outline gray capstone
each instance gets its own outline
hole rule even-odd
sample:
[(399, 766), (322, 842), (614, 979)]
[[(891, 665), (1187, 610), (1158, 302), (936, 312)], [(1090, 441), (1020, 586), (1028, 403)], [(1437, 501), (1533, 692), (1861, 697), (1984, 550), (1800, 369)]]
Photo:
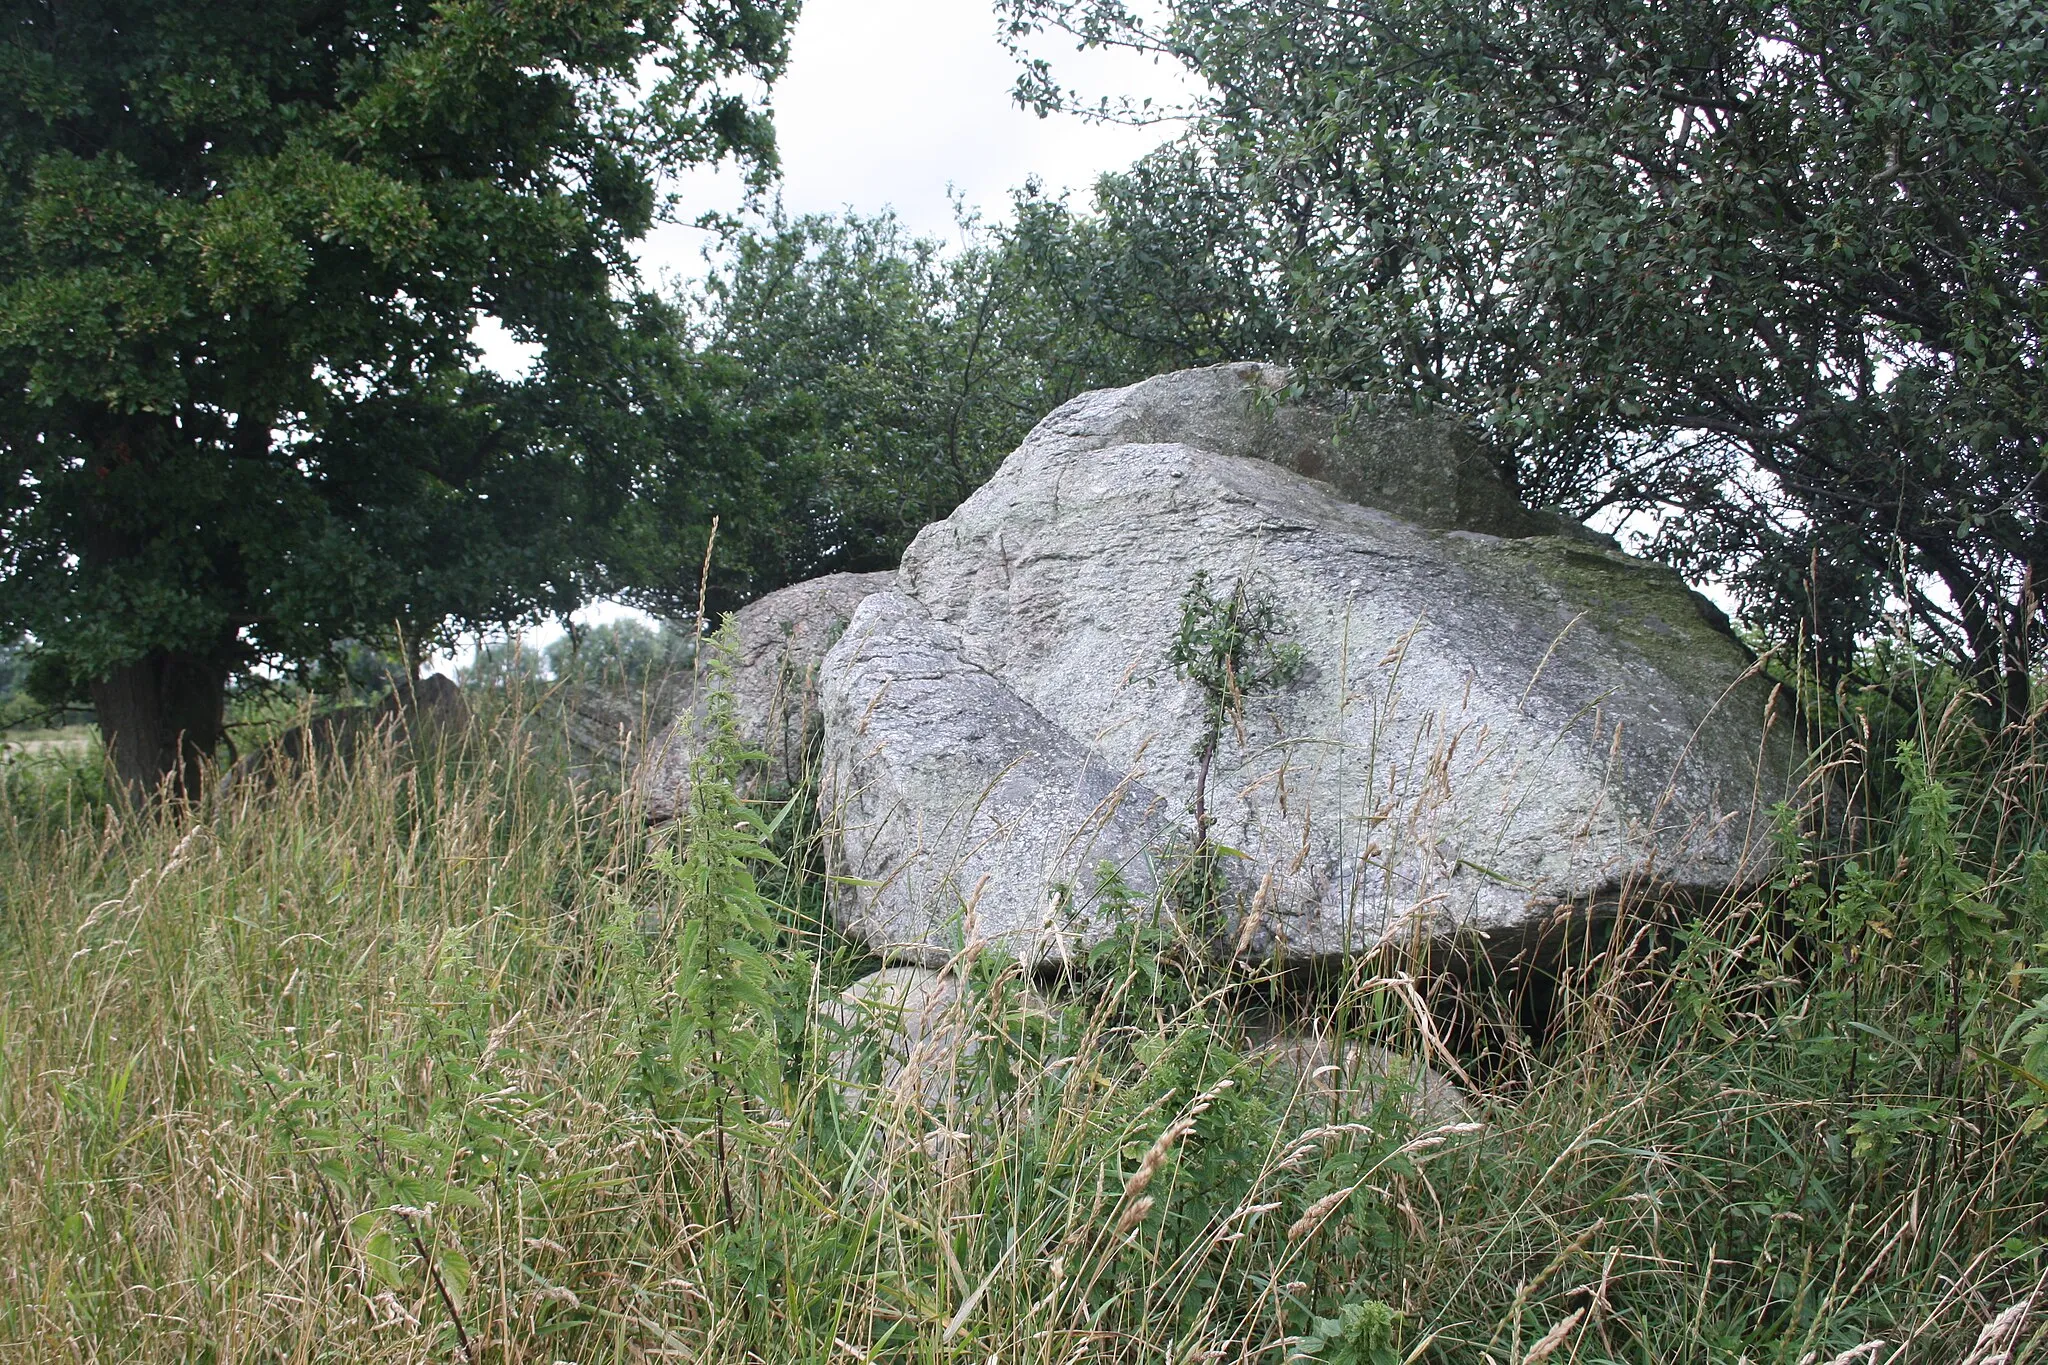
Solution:
[(1552, 510), (1523, 507), (1469, 426), (1447, 419), (1366, 412), (1348, 397), (1292, 395), (1293, 375), (1285, 366), (1244, 362), (1173, 372), (1124, 388), (1081, 394), (1052, 413), (1029, 434), (1023, 449), (1075, 455), (1120, 445), (1182, 444), (1271, 463), (1328, 484), (1347, 500), (1393, 513), (1422, 526), (1516, 537), (1557, 535), (1618, 549), (1612, 539)]
[(1670, 571), (1580, 536), (1541, 534), (1555, 518), (1517, 508), (1466, 437), (1435, 423), (1373, 424), (1332, 407), (1297, 409), (1276, 400), (1286, 376), (1270, 367), (1233, 365), (1082, 396), (1048, 417), (975, 495), (909, 547), (895, 588), (867, 596), (822, 665), (824, 792), (838, 827), (836, 913), (849, 932), (892, 961), (937, 965), (973, 941), (1037, 962), (1068, 960), (1134, 914), (1157, 914), (1151, 897), (1189, 840), (1203, 699), (1165, 663), (1190, 578), (1200, 569), (1223, 591), (1240, 581), (1278, 606), (1307, 665), (1284, 690), (1249, 699), (1214, 759), (1207, 800), (1237, 916), (1220, 941), (1251, 956), (1301, 960), (1471, 933), (1515, 943), (1572, 907), (1713, 894), (1769, 875), (1769, 808), (1797, 779), (1795, 748), (1746, 652), (1717, 612)]
[[(741, 743), (767, 757), (760, 771), (750, 775), (750, 785), (764, 791), (783, 791), (799, 782), (819, 734), (818, 666), (866, 597), (894, 583), (894, 572), (828, 574), (766, 594), (734, 614), (735, 652), (730, 686)], [(648, 820), (667, 822), (688, 807), (691, 767), (698, 752), (704, 680), (700, 677), (687, 683), (690, 693), (674, 710), (680, 713), (643, 752), (633, 781)]]

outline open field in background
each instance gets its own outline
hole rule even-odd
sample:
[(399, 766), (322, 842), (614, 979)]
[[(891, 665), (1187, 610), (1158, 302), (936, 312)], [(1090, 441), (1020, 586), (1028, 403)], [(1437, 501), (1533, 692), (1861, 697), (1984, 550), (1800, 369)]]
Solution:
[(0, 731), (0, 763), (42, 760), (61, 760), (73, 766), (81, 766), (90, 761), (98, 741), (97, 728), (88, 726), (69, 726), (55, 729), (24, 729)]
[(473, 731), (420, 755), (387, 743), (157, 819), (109, 808), (84, 769), (8, 766), (0, 792), (0, 1356), (10, 1361), (974, 1362), (1737, 1362), (2013, 1362), (2048, 1358), (2048, 1178), (2037, 943), (2048, 931), (2041, 772), (2027, 736), (1992, 754), (1940, 717), (1903, 728), (1912, 745), (1896, 764), (1881, 724), (1836, 756), (1835, 779), (1864, 797), (1842, 840), (1804, 842), (1788, 816), (1789, 869), (1775, 887), (1572, 967), (1539, 1036), (1520, 1028), (1518, 1001), (1466, 990), (1455, 1061), (1472, 1077), (1471, 1116), (1425, 1116), (1398, 1082), (1355, 1109), (1246, 1060), (1248, 1033), (1300, 1015), (1444, 1067), (1421, 1005), (1452, 993), (1391, 955), (1309, 989), (1223, 971), (1172, 938), (1138, 934), (1096, 955), (1049, 998), (987, 956), (963, 964), (977, 1046), (943, 1093), (852, 1096), (828, 1080), (827, 1054), (876, 1059), (818, 1005), (873, 964), (822, 928), (817, 817), (761, 811), (692, 849), (648, 833), (628, 800), (569, 784), (541, 726), (483, 698)]

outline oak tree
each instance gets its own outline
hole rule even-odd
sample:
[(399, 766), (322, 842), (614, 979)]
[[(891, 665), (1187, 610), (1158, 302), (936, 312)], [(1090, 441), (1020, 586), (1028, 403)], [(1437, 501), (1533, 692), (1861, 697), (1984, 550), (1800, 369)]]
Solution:
[[(633, 494), (718, 419), (696, 399), (660, 304), (635, 294), (629, 245), (664, 211), (661, 178), (681, 166), (732, 157), (764, 177), (774, 162), (764, 90), (783, 66), (793, 0), (7, 0), (0, 4), (0, 448), (0, 637), (29, 633), (37, 689), (54, 700), (89, 693), (125, 785), (191, 792), (223, 736), (223, 694), (237, 675), (315, 661), (342, 639), (388, 629), (409, 637), (571, 608), (633, 560)], [(486, 317), (538, 350), (531, 374), (507, 380), (481, 367), (472, 336)]]

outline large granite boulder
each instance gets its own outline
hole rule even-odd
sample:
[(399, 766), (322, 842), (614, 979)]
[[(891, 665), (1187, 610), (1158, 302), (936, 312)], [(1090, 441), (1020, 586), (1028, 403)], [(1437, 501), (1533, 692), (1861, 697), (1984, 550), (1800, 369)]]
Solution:
[(1277, 402), (1287, 376), (1268, 366), (1233, 366), (1173, 375), (1077, 399), (1045, 419), (983, 488), (909, 547), (895, 588), (867, 596), (822, 666), (825, 791), (840, 825), (838, 914), (849, 931), (891, 960), (937, 966), (972, 939), (1035, 961), (1063, 961), (1153, 904), (1168, 869), (1189, 851), (1204, 697), (1165, 662), (1195, 572), (1273, 605), (1303, 657), (1294, 681), (1241, 707), (1214, 756), (1206, 800), (1228, 890), (1218, 945), (1255, 957), (1314, 958), (1467, 932), (1518, 940), (1573, 907), (1609, 907), (1629, 898), (1703, 897), (1768, 875), (1768, 808), (1796, 778), (1790, 734), (1768, 716), (1768, 688), (1718, 612), (1669, 570), (1625, 555), (1517, 505), (1476, 445), (1448, 425), (1355, 421), (1340, 407)]
[[(768, 757), (754, 780), (766, 791), (784, 790), (800, 780), (818, 738), (817, 673), (823, 659), (865, 597), (895, 582), (894, 572), (830, 574), (767, 594), (737, 612), (732, 619), (735, 642), (731, 685), (741, 742)], [(702, 717), (701, 699), (686, 698), (674, 709), (680, 712), (643, 754), (634, 780), (649, 821), (669, 821), (688, 805), (690, 774)]]

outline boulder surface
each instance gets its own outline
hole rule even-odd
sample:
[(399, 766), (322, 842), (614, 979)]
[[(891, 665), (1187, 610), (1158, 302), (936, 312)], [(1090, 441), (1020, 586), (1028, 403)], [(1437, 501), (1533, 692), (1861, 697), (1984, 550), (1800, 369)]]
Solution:
[[(741, 742), (766, 756), (764, 769), (754, 777), (765, 790), (785, 790), (799, 781), (819, 733), (817, 680), (820, 663), (865, 597), (895, 582), (894, 572), (830, 574), (769, 593), (736, 612), (732, 620), (735, 643), (731, 687)], [(649, 821), (667, 822), (688, 806), (692, 763), (697, 753), (702, 699), (692, 697), (677, 708), (681, 713), (645, 751), (634, 779)]]
[(974, 1098), (963, 1074), (988, 1036), (1002, 1026), (1000, 1016), (1012, 1010), (1043, 1014), (1045, 1004), (1027, 984), (1010, 981), (999, 998), (969, 989), (958, 973), (900, 966), (883, 968), (858, 980), (820, 1007), (833, 1032), (825, 1061), (843, 1100), (856, 1107), (875, 1097), (891, 1108), (914, 1107), (929, 1115), (958, 1119), (960, 1106)]
[(1284, 403), (1285, 371), (1246, 364), (1178, 374), (1076, 399), (1047, 418), (977, 494), (914, 540), (894, 586), (865, 596), (820, 672), (826, 794), (840, 822), (838, 914), (848, 930), (890, 960), (935, 966), (975, 939), (1035, 962), (1064, 961), (1154, 905), (1169, 868), (1189, 853), (1206, 700), (1166, 662), (1193, 575), (1273, 606), (1303, 664), (1284, 687), (1242, 699), (1209, 764), (1206, 803), (1226, 885), (1218, 943), (1252, 957), (1298, 960), (1357, 952), (1396, 938), (1527, 937), (1568, 908), (1713, 894), (1769, 875), (1767, 807), (1790, 789), (1798, 766), (1786, 725), (1771, 723), (1768, 689), (1722, 616), (1672, 573), (1518, 505), (1475, 445), (1447, 425), (1355, 421), (1338, 409)]

